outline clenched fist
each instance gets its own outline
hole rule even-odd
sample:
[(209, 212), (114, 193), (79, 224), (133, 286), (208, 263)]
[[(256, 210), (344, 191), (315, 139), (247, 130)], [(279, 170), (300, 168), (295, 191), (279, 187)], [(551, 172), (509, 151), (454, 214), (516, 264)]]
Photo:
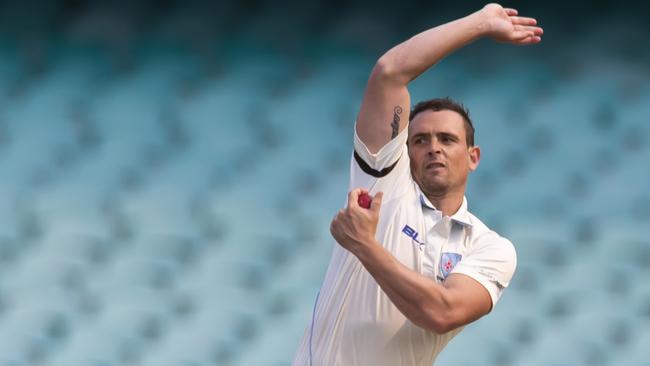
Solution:
[(367, 190), (359, 189), (355, 189), (348, 193), (348, 203), (346, 209), (341, 209), (331, 222), (330, 231), (332, 235), (340, 245), (354, 254), (364, 245), (373, 245), (375, 242), (376, 231), (383, 194), (382, 192), (377, 193), (372, 199), (371, 204), (369, 209), (362, 208), (358, 202), (359, 196), (363, 194), (368, 194)]

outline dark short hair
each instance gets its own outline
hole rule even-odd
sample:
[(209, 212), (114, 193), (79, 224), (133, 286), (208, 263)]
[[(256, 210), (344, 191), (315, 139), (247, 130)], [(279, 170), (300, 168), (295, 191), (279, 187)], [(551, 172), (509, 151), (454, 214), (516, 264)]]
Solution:
[(475, 130), (469, 115), (468, 109), (461, 104), (447, 97), (445, 98), (436, 98), (419, 102), (413, 108), (410, 114), (409, 121), (413, 120), (418, 113), (429, 110), (433, 111), (450, 110), (456, 112), (461, 115), (465, 122), (466, 140), (468, 146), (474, 146), (474, 136)]

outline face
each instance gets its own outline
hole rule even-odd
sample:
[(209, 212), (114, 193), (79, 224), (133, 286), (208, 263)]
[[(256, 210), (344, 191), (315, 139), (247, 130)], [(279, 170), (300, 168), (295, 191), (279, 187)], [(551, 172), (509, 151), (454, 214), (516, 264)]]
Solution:
[(456, 112), (448, 110), (439, 111), (422, 111), (409, 123), (408, 140), (408, 146), (412, 176), (426, 195), (441, 196), (453, 191), (464, 192), (469, 172), (477, 169), (480, 158), (480, 150), (477, 146), (471, 147), (467, 145), (465, 127), (463, 117)]

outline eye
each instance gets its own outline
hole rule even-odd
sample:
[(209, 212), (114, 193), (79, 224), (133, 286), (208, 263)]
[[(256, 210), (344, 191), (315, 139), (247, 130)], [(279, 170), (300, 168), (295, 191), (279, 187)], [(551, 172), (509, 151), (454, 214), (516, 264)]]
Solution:
[(456, 142), (457, 140), (456, 138), (450, 135), (444, 135), (442, 136), (441, 137), (441, 141), (446, 144), (448, 144)]
[(425, 143), (425, 139), (422, 137), (416, 137), (413, 141), (414, 144), (417, 145)]

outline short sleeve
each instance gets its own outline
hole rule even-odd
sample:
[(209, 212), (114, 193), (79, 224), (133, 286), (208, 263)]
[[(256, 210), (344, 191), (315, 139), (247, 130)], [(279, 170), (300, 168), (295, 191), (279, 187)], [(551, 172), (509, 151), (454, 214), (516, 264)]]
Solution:
[(375, 154), (371, 153), (356, 132), (355, 127), (354, 140), (354, 150), (351, 162), (350, 185), (350, 190), (357, 188), (364, 188), (373, 193), (380, 191), (384, 192), (385, 195), (399, 186), (397, 182), (405, 182), (410, 176), (410, 171), (408, 153), (406, 143), (408, 131), (405, 127), (395, 138), (391, 140), (385, 145)]
[(474, 279), (480, 283), (486, 288), (490, 295), (492, 300), (492, 308), (496, 304), (501, 296), (503, 291), (508, 285), (515, 271), (517, 263), (516, 251), (512, 243), (506, 239), (491, 231), (490, 235), (486, 235), (478, 239), (478, 241), (471, 250), (455, 267), (452, 272), (464, 274)]

